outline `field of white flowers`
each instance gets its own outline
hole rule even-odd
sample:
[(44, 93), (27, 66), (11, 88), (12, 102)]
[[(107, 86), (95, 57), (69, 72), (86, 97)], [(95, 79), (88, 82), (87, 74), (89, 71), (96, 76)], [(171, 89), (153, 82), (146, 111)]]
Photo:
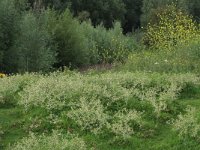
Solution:
[[(17, 75), (0, 78), (0, 118), (9, 111), (12, 115), (17, 115), (10, 111), (15, 108), (20, 115), (16, 122), (9, 124), (9, 120), (3, 119), (0, 122), (0, 148), (11, 150), (62, 150), (66, 149), (73, 150), (79, 149), (80, 150), (92, 149), (96, 150), (107, 149), (188, 149), (200, 149), (200, 109), (196, 107), (200, 98), (200, 78), (198, 75), (189, 73), (185, 74), (170, 74), (131, 72), (108, 72), (100, 73), (88, 72), (84, 74), (68, 71), (64, 72), (55, 72), (47, 75), (35, 74), (31, 74)], [(20, 138), (15, 138), (9, 141), (10, 132), (16, 130), (15, 127), (20, 129)], [(183, 143), (188, 143), (186, 148)], [(190, 104), (190, 100), (196, 104)], [(165, 141), (165, 144), (158, 141)]]

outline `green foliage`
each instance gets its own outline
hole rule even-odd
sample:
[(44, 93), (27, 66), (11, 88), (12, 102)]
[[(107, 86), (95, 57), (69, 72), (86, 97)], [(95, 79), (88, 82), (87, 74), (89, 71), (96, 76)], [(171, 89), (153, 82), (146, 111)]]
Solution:
[(125, 9), (125, 5), (123, 2), (123, 0), (102, 0), (98, 1), (94, 0), (82, 0), (76, 1), (78, 0), (73, 0), (74, 1), (71, 1), (72, 6), (71, 4), (72, 11), (76, 14), (74, 15), (78, 15), (82, 12), (85, 11), (89, 13), (89, 16), (92, 22), (95, 26), (100, 24), (103, 23), (105, 27), (112, 27), (114, 19), (115, 20), (121, 20), (125, 19), (123, 17), (126, 10)]
[(134, 131), (132, 125), (133, 121), (135, 124), (139, 124), (137, 125), (142, 126), (142, 113), (140, 112), (135, 111), (137, 110), (132, 110), (128, 111), (127, 109), (124, 109), (116, 113), (113, 117), (115, 118), (112, 124), (108, 125), (108, 127), (115, 135), (115, 140), (122, 140), (126, 141), (126, 140), (131, 138), (131, 137), (134, 133)]
[[(157, 9), (162, 7), (173, 3), (177, 5), (180, 9), (187, 12), (195, 18), (195, 20), (199, 21), (200, 15), (199, 17), (200, 4), (199, 0), (116, 0), (101, 0), (97, 1), (93, 0), (88, 1), (80, 0), (64, 0), (66, 1), (60, 0), (44, 0), (40, 1), (41, 5), (45, 7), (49, 6), (54, 8), (59, 11), (63, 11), (67, 8), (70, 8), (74, 15), (82, 21), (88, 19), (88, 18), (92, 20), (92, 24), (96, 26), (102, 23), (108, 28), (112, 27), (114, 20), (119, 20), (123, 24), (123, 28), (126, 33), (130, 32), (134, 29), (140, 28), (141, 26), (146, 27), (150, 19), (154, 13)], [(28, 0), (31, 4), (32, 8), (34, 5), (34, 0)]]
[(181, 46), (174, 51), (168, 52), (159, 51), (161, 52), (153, 51), (144, 51), (137, 53), (129, 55), (129, 57), (125, 65), (121, 66), (121, 68), (126, 70), (133, 71), (157, 72), (161, 72), (170, 73), (174, 72), (175, 73), (183, 73), (192, 72), (197, 73), (200, 71), (199, 52), (199, 44), (192, 44), (193, 42), (188, 46), (181, 47), (183, 46)]
[(63, 13), (59, 15), (55, 15), (55, 19), (54, 20), (52, 19), (53, 22), (50, 22), (51, 27), (50, 31), (53, 33), (53, 37), (55, 41), (58, 48), (58, 65), (59, 67), (66, 66), (78, 67), (89, 63), (89, 60), (87, 52), (88, 52), (87, 48), (84, 43), (85, 41), (83, 33), (80, 28), (79, 22), (75, 19), (72, 16), (72, 15), (68, 9), (63, 12)]
[(173, 129), (179, 133), (179, 136), (184, 137), (191, 137), (196, 139), (199, 140), (200, 136), (200, 126), (197, 114), (196, 109), (191, 107), (188, 107), (185, 114), (180, 114), (176, 120), (174, 120), (173, 125)]
[(151, 48), (161, 50), (165, 50), (169, 51), (174, 49), (178, 45), (182, 44), (183, 45), (188, 45), (188, 43), (192, 40), (199, 37), (197, 27), (193, 21), (191, 17), (186, 14), (184, 14), (181, 10), (177, 9), (174, 5), (168, 5), (170, 6), (166, 6), (166, 8), (161, 10), (162, 11), (157, 11), (156, 18), (155, 17), (156, 23), (154, 20), (153, 23), (149, 23), (147, 27), (147, 32), (144, 36), (144, 44), (145, 44)]
[(57, 131), (52, 131), (54, 132), (50, 135), (40, 135), (38, 136), (32, 133), (26, 138), (24, 138), (20, 141), (14, 145), (13, 145), (6, 149), (9, 150), (56, 150), (64, 150), (62, 149), (75, 150), (77, 149), (82, 150), (86, 150), (87, 148), (84, 141), (81, 139), (77, 137), (69, 136), (68, 137), (64, 136), (60, 133)]
[[(138, 144), (144, 143), (153, 149), (169, 148), (175, 146), (177, 148), (181, 147), (181, 141), (182, 137), (177, 136), (179, 132), (189, 133), (196, 133), (196, 120), (197, 111), (192, 112), (196, 116), (184, 114), (186, 107), (179, 104), (185, 101), (178, 98), (187, 95), (188, 87), (195, 89), (199, 86), (200, 81), (199, 76), (191, 73), (185, 74), (144, 73), (118, 72), (108, 72), (96, 74), (90, 72), (83, 74), (67, 71), (65, 72), (55, 72), (48, 75), (29, 74), (6, 77), (0, 80), (0, 85), (6, 85), (0, 87), (0, 95), (5, 104), (9, 104), (10, 101), (15, 101), (14, 107), (20, 109), (20, 113), (15, 111), (8, 113), (9, 108), (0, 108), (0, 115), (3, 116), (1, 120), (5, 135), (2, 140), (4, 144), (1, 145), (3, 146), (11, 140), (6, 141), (5, 137), (13, 135), (9, 132), (14, 132), (18, 127), (23, 133), (35, 132), (26, 138), (25, 135), (16, 135), (16, 137), (25, 137), (21, 140), (19, 140), (14, 145), (10, 145), (9, 149), (29, 149), (33, 148), (38, 149), (51, 149), (51, 147), (58, 149), (65, 147), (69, 149), (73, 146), (77, 150), (76, 146), (80, 146), (86, 149), (95, 147), (101, 149), (109, 145), (108, 149), (139, 147)], [(87, 147), (80, 138), (70, 137), (68, 132), (76, 134), (82, 137), (87, 144)], [(190, 135), (185, 145), (197, 144)], [(16, 121), (3, 121), (14, 115), (17, 116)], [(64, 130), (63, 134), (56, 132), (51, 135), (51, 130), (60, 130)], [(174, 125), (171, 126), (167, 123), (174, 119)], [(173, 132), (172, 127), (176, 128), (178, 132)], [(194, 106), (199, 105), (197, 100)], [(170, 142), (166, 145), (166, 141)]]
[(52, 41), (51, 37), (46, 28), (47, 26), (47, 19), (45, 15), (43, 14), (38, 15), (40, 16), (36, 16), (31, 12), (27, 12), (22, 18), (22, 19), (19, 24), (19, 33), (15, 36), (16, 38), (15, 42), (12, 48), (9, 52), (9, 56), (8, 60), (10, 61), (9, 64), (10, 71), (21, 72), (31, 72), (44, 71), (48, 71), (52, 66), (55, 62), (55, 58), (56, 52), (55, 47), (51, 46)]
[(195, 0), (190, 1), (188, 0), (143, 0), (142, 12), (141, 19), (141, 23), (143, 27), (146, 27), (151, 20), (155, 15), (159, 9), (164, 8), (168, 5), (172, 5), (172, 4), (177, 6), (177, 8), (178, 8), (184, 12), (186, 12), (190, 13), (189, 8), (190, 5), (194, 3)]
[[(28, 112), (39, 108), (45, 110), (45, 114), (39, 117), (39, 116), (33, 118), (33, 125), (27, 130), (41, 130), (42, 125), (49, 126), (53, 129), (62, 128), (66, 125), (67, 127), (76, 129), (78, 133), (83, 133), (88, 132), (96, 135), (111, 134), (110, 140), (114, 139), (115, 140), (126, 141), (130, 139), (132, 135), (136, 134), (143, 128), (145, 129), (139, 134), (143, 135), (145, 131), (148, 133), (156, 127), (155, 125), (149, 129), (146, 122), (148, 122), (149, 114), (151, 119), (158, 123), (160, 122), (164, 122), (177, 115), (177, 111), (183, 108), (177, 105), (175, 100), (179, 97), (179, 93), (189, 85), (194, 87), (198, 86), (199, 78), (192, 74), (174, 75), (169, 76), (166, 74), (149, 74), (139, 73), (121, 72), (119, 73), (107, 73), (99, 75), (83, 75), (75, 73), (53, 73), (49, 76), (41, 76), (40, 78), (36, 78), (33, 76), (29, 76), (30, 78), (26, 85), (22, 89), (15, 92), (17, 90), (10, 91), (10, 93), (16, 93), (18, 96), (16, 102)], [(4, 77), (2, 81), (7, 80)], [(19, 87), (20, 83), (15, 86)], [(9, 90), (9, 86), (5, 89)], [(48, 120), (43, 119), (48, 117)]]
[[(200, 132), (199, 117), (199, 101), (190, 100), (186, 101), (185, 98), (199, 99), (200, 80), (199, 76), (200, 66), (200, 47), (199, 28), (193, 20), (198, 20), (199, 12), (198, 0), (181, 0), (177, 1), (173, 0), (101, 0), (97, 1), (69, 0), (35, 0), (1, 0), (0, 5), (0, 72), (28, 72), (49, 71), (52, 67), (57, 68), (65, 66), (75, 68), (95, 64), (111, 64), (116, 62), (127, 63), (122, 67), (125, 71), (99, 73), (94, 71), (82, 73), (78, 73), (69, 71), (48, 73), (48, 75), (35, 73), (19, 75), (1, 75), (0, 84), (0, 150), (9, 145), (8, 149), (20, 150), (53, 149), (129, 149), (153, 149), (157, 150), (164, 149), (199, 149), (199, 136)], [(141, 22), (147, 30), (143, 38), (145, 42), (138, 46), (132, 34), (126, 35), (122, 32), (127, 32), (140, 26)], [(190, 104), (197, 108), (185, 106)], [(30, 2), (30, 8), (26, 3)], [(35, 132), (30, 134), (26, 137), (29, 132)]]
[(2, 139), (2, 136), (4, 133), (1, 125), (0, 128), (0, 143)]
[(95, 35), (96, 28), (93, 27), (90, 22), (82, 22), (80, 26), (81, 32), (83, 34), (84, 38), (84, 44), (87, 49), (88, 56), (87, 56), (90, 62), (90, 64), (97, 64), (99, 62), (100, 58), (97, 45), (95, 38), (94, 40), (96, 33)]
[(123, 28), (125, 32), (130, 32), (134, 30), (132, 29), (136, 29), (140, 27), (140, 19), (142, 12), (141, 7), (142, 9), (143, 1), (141, 0), (123, 0), (123, 1), (125, 5), (126, 12), (125, 15), (125, 19), (121, 21), (123, 25)]
[(131, 37), (123, 35), (121, 26), (119, 22), (116, 22), (114, 25), (113, 29), (106, 30), (102, 25), (95, 27), (97, 28), (90, 27), (92, 26), (88, 23), (83, 22), (82, 25), (83, 30), (85, 30), (86, 36), (86, 37), (91, 45), (91, 48), (93, 48), (93, 51), (99, 63), (112, 63), (116, 61), (122, 62), (127, 58), (128, 54), (137, 49), (137, 45), (133, 37)]
[[(141, 14), (142, 1), (134, 0), (135, 1), (123, 0), (115, 1), (111, 0), (107, 1), (102, 0), (98, 2), (92, 1), (89, 3), (83, 3), (83, 1), (53, 1), (49, 0), (41, 1), (31, 1), (21, 0), (17, 1), (7, 0), (3, 0), (0, 11), (0, 20), (1, 18), (0, 29), (1, 33), (0, 40), (0, 68), (1, 72), (49, 71), (52, 68), (58, 68), (66, 66), (71, 68), (75, 68), (103, 63), (124, 62), (130, 53), (137, 49), (141, 49), (133, 38), (132, 34), (124, 35), (122, 26), (125, 32), (131, 31), (133, 26), (136, 28), (140, 26), (139, 18)], [(145, 44), (150, 46), (154, 49), (170, 49), (175, 46), (184, 48), (186, 44), (192, 41), (197, 34), (197, 28), (189, 15), (185, 15), (185, 11), (191, 13), (193, 6), (198, 7), (198, 3), (194, 1), (189, 5), (188, 0), (182, 0), (178, 1), (170, 0), (165, 1), (149, 0), (147, 1), (143, 0), (143, 18), (146, 23), (151, 21), (147, 28), (147, 33), (144, 34)], [(188, 61), (179, 68), (192, 68), (192, 70), (198, 70), (198, 61), (196, 58), (194, 63), (190, 63), (188, 55), (193, 55), (187, 53), (187, 57), (182, 57), (178, 63), (173, 59), (173, 66), (179, 66), (183, 59)], [(158, 54), (167, 61), (176, 53)], [(34, 11), (29, 11), (30, 7), (26, 3), (29, 2)], [(122, 28), (119, 22), (115, 23), (115, 19), (121, 20)], [(84, 21), (91, 19), (92, 25)], [(173, 6), (166, 6), (170, 4), (176, 5), (178, 9)], [(50, 6), (50, 8), (46, 10), (46, 6)], [(79, 18), (77, 19), (73, 18), (73, 15)], [(159, 55), (156, 59), (162, 59)], [(75, 14), (72, 15), (69, 9)], [(175, 56), (179, 55), (178, 51)], [(51, 9), (55, 6), (55, 10)], [(78, 19), (83, 22), (81, 24)], [(32, 27), (36, 30), (31, 30)], [(157, 57), (157, 54), (152, 57)], [(10, 8), (7, 10), (4, 8)]]
[(161, 10), (160, 11), (152, 21), (153, 22), (148, 24), (147, 31), (144, 35), (143, 42), (146, 46), (142, 52), (134, 53), (130, 55), (124, 68), (134, 71), (161, 72), (199, 72), (200, 68), (199, 64), (199, 37), (200, 35), (199, 28), (189, 15), (184, 13), (173, 5), (164, 7), (166, 8)]
[(23, 76), (21, 75), (17, 75), (10, 77), (0, 78), (1, 85), (5, 85), (0, 87), (0, 107), (4, 105), (12, 105), (17, 103), (17, 99), (19, 98), (18, 92), (19, 92), (24, 89), (27, 85), (31, 84), (37, 81), (40, 77), (39, 75), (35, 74), (29, 75), (31, 74), (24, 74)]
[(19, 16), (17, 15), (19, 15), (15, 7), (14, 2), (15, 1), (9, 0), (1, 0), (0, 3), (0, 71), (2, 71), (7, 66), (5, 66), (7, 62), (6, 58), (7, 52), (12, 45), (13, 43), (14, 37), (14, 33), (15, 33), (17, 29), (13, 26), (15, 26)]
[(143, 0), (142, 14), (141, 19), (141, 23), (143, 27), (147, 26), (148, 22), (149, 23), (152, 11), (157, 8), (160, 7), (164, 6), (172, 2), (174, 0)]
[(90, 99), (82, 97), (81, 97), (79, 101), (70, 103), (71, 111), (70, 110), (67, 114), (67, 118), (68, 117), (76, 122), (81, 128), (83, 130), (88, 131), (86, 130), (93, 132), (91, 133), (97, 134), (102, 133), (102, 129), (103, 131), (105, 127), (106, 129), (107, 121), (109, 116), (105, 113), (104, 114), (105, 109), (101, 103), (101, 101), (96, 98), (92, 98)]
[(200, 1), (196, 0), (191, 1), (187, 0), (189, 5), (188, 4), (189, 8), (189, 11), (192, 16), (194, 16), (195, 19), (199, 22), (200, 22), (200, 8), (199, 10), (200, 6)]

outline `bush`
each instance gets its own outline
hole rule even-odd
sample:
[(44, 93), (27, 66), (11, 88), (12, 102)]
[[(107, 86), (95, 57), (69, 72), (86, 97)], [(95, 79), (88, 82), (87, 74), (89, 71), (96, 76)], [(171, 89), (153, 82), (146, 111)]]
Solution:
[(116, 22), (114, 25), (113, 29), (108, 29), (110, 30), (105, 29), (102, 25), (100, 25), (95, 28), (91, 27), (92, 26), (88, 23), (82, 23), (82, 26), (87, 33), (86, 37), (89, 41), (90, 44), (92, 44), (92, 46), (95, 52), (99, 63), (112, 63), (116, 61), (123, 62), (127, 57), (129, 53), (137, 49), (137, 45), (133, 37), (131, 37), (123, 35), (121, 26), (119, 22)]
[(32, 133), (27, 138), (23, 138), (22, 140), (15, 144), (7, 148), (7, 150), (56, 150), (65, 150), (63, 149), (72, 150), (78, 150), (76, 149), (82, 150), (86, 150), (87, 148), (84, 141), (81, 139), (77, 137), (70, 136), (66, 137), (57, 131), (55, 131), (50, 135), (40, 135), (38, 136)]
[(198, 118), (196, 109), (191, 107), (188, 107), (185, 114), (180, 114), (177, 119), (173, 122), (173, 129), (178, 132), (179, 136), (184, 137), (190, 137), (195, 138), (199, 140), (200, 136), (200, 126)]
[(80, 26), (81, 30), (82, 30), (85, 42), (84, 41), (85, 46), (88, 50), (88, 55), (90, 62), (90, 64), (93, 64), (91, 65), (99, 63), (100, 59), (100, 57), (98, 51), (97, 44), (94, 38), (95, 36), (95, 32), (96, 28), (91, 25), (91, 22), (87, 21), (89, 22), (82, 22)]
[(58, 57), (58, 62), (57, 66), (60, 67), (66, 66), (75, 67), (79, 67), (83, 65), (86, 65), (91, 61), (89, 60), (90, 56), (88, 56), (89, 53), (85, 43), (84, 35), (80, 27), (80, 23), (75, 19), (72, 16), (72, 15), (68, 9), (67, 8), (64, 12), (59, 15), (58, 16), (55, 12), (51, 12), (48, 14), (53, 16), (54, 18), (51, 19), (49, 23), (50, 25), (49, 30), (51, 34), (52, 32), (52, 37), (54, 37), (54, 40), (58, 48), (58, 54), (57, 59)]
[[(55, 127), (57, 126), (62, 127), (67, 122), (68, 127), (76, 128), (83, 133), (88, 132), (99, 135), (103, 133), (111, 133), (115, 139), (122, 140), (128, 140), (132, 134), (136, 132), (143, 127), (145, 128), (145, 118), (150, 118), (149, 116), (159, 122), (166, 121), (177, 115), (177, 110), (182, 109), (177, 106), (175, 100), (179, 98), (181, 91), (189, 86), (196, 87), (199, 83), (200, 78), (193, 74), (176, 74), (172, 75), (153, 73), (139, 73), (123, 72), (113, 73), (109, 72), (107, 73), (92, 75), (90, 73), (84, 75), (76, 73), (53, 73), (48, 76), (43, 76), (35, 82), (24, 87), (19, 93), (18, 104), (28, 111), (31, 110), (41, 108), (50, 116), (54, 116)], [(147, 105), (149, 110), (145, 110)], [(133, 104), (140, 103), (137, 105)]]
[(108, 128), (112, 131), (111, 132), (115, 134), (115, 140), (122, 140), (126, 141), (126, 140), (131, 138), (131, 137), (134, 133), (133, 126), (133, 122), (139, 126), (142, 126), (142, 113), (138, 112), (134, 110), (129, 111), (125, 109), (123, 110), (118, 112), (113, 116), (114, 120), (111, 124), (108, 124)]
[(19, 92), (23, 91), (24, 88), (29, 85), (37, 81), (40, 77), (39, 75), (35, 74), (23, 74), (25, 75), (20, 75), (10, 76), (2, 78), (0, 78), (0, 84), (4, 86), (0, 86), (0, 106), (3, 105), (16, 104), (18, 100), (19, 96)]
[(192, 19), (189, 15), (185, 14), (180, 10), (175, 7), (177, 6), (171, 5), (167, 6), (166, 7), (166, 8), (161, 10), (157, 12), (155, 19), (157, 22), (152, 23), (154, 24), (149, 23), (147, 28), (147, 32), (145, 36), (144, 37), (144, 43), (151, 48), (161, 50), (165, 50), (169, 51), (175, 48), (176, 48), (176, 46), (180, 44), (184, 45), (188, 45), (189, 41), (193, 39), (198, 38), (198, 31), (196, 26)]
[(70, 104), (72, 110), (67, 113), (67, 117), (71, 118), (73, 120), (84, 130), (93, 132), (95, 134), (102, 132), (106, 127), (108, 119), (109, 116), (106, 114), (103, 106), (100, 100), (94, 98), (92, 99), (87, 99), (83, 97), (81, 97), (79, 101), (75, 103)]

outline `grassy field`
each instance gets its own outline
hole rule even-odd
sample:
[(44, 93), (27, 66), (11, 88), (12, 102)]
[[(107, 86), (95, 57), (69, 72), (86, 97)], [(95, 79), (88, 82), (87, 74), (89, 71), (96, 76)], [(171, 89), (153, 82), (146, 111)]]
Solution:
[[(12, 149), (21, 150), (30, 149), (32, 150), (41, 149), (78, 149), (113, 150), (162, 150), (166, 149), (173, 150), (200, 150), (200, 80), (198, 76), (194, 74), (164, 74), (154, 73), (110, 72), (100, 73), (94, 72), (90, 72), (83, 74), (72, 72), (66, 72), (62, 73), (58, 72), (47, 75), (33, 74), (17, 75), (0, 79), (0, 85), (4, 85), (0, 90), (1, 95), (0, 104), (0, 149)], [(61, 134), (62, 137), (56, 136)]]

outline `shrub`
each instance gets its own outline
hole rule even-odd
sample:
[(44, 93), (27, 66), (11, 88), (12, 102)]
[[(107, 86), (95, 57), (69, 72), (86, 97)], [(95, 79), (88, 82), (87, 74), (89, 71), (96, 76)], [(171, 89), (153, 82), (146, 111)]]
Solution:
[(116, 22), (114, 25), (113, 29), (108, 29), (110, 30), (105, 29), (102, 25), (100, 25), (95, 28), (91, 27), (92, 26), (88, 23), (82, 23), (82, 26), (87, 32), (86, 38), (88, 39), (90, 44), (92, 44), (92, 46), (97, 54), (95, 55), (99, 56), (97, 58), (99, 63), (112, 63), (116, 61), (118, 61), (123, 62), (127, 57), (130, 52), (134, 51), (137, 47), (137, 45), (133, 37), (131, 37), (123, 35), (121, 26), (119, 22)]
[(85, 42), (84, 41), (85, 46), (88, 50), (88, 55), (90, 62), (90, 64), (95, 64), (99, 63), (100, 58), (97, 47), (97, 44), (94, 38), (96, 28), (92, 26), (90, 22), (82, 22), (80, 26), (81, 30), (82, 30)]
[(85, 99), (87, 98), (82, 97), (78, 102), (70, 104), (72, 110), (67, 113), (67, 117), (71, 118), (73, 120), (80, 126), (82, 130), (88, 130), (94, 133), (95, 134), (102, 132), (102, 130), (106, 127), (108, 118), (108, 115), (103, 111), (105, 111), (103, 105), (102, 105), (100, 100), (94, 98), (90, 99)]
[(2, 73), (0, 73), (0, 78), (6, 77), (6, 74)]
[(136, 44), (133, 38), (124, 36), (122, 32), (122, 29), (120, 23), (117, 22), (114, 24), (114, 28), (107, 31), (103, 27), (99, 26), (97, 27), (95, 41), (96, 39), (97, 47), (101, 60), (101, 62), (107, 63), (111, 63), (115, 61), (120, 61), (122, 62), (127, 58), (128, 54), (136, 49)]
[(142, 125), (142, 113), (138, 112), (134, 110), (133, 111), (131, 110), (129, 111), (125, 109), (121, 110), (123, 111), (118, 111), (113, 117), (113, 122), (110, 124), (108, 124), (108, 129), (110, 129), (113, 134), (114, 132), (115, 136), (115, 140), (122, 140), (126, 141), (127, 139), (131, 138), (131, 137), (134, 133), (133, 126), (132, 124), (134, 123), (141, 127)]
[(197, 115), (196, 109), (191, 107), (188, 107), (185, 114), (180, 114), (177, 119), (173, 122), (173, 129), (178, 132), (179, 136), (184, 137), (190, 137), (194, 138), (199, 139), (200, 131), (200, 126), (199, 121)]
[(24, 89), (27, 86), (35, 82), (40, 78), (39, 75), (35, 74), (23, 74), (25, 75), (21, 75), (9, 76), (4, 78), (0, 78), (0, 84), (4, 86), (0, 86), (0, 104), (16, 104), (18, 100), (19, 97), (18, 93)]
[(177, 6), (171, 5), (167, 6), (166, 7), (166, 8), (161, 10), (157, 12), (156, 17), (157, 23), (152, 24), (150, 23), (147, 28), (147, 32), (145, 36), (144, 37), (144, 43), (154, 49), (165, 50), (169, 51), (175, 47), (180, 44), (187, 45), (190, 40), (196, 38), (198, 38), (198, 33), (197, 28), (191, 17), (189, 15), (185, 14), (180, 10), (175, 7)]
[(89, 51), (86, 46), (85, 43), (84, 35), (80, 27), (80, 26), (79, 22), (75, 19), (74, 19), (72, 15), (68, 9), (67, 8), (64, 12), (59, 15), (58, 15), (54, 13), (49, 13), (49, 15), (53, 15), (55, 17), (51, 19), (49, 23), (50, 25), (49, 31), (51, 32), (55, 42), (58, 48), (58, 55), (57, 57), (59, 61), (57, 65), (58, 65), (58, 67), (68, 66), (75, 67), (79, 67), (83, 65), (86, 65), (91, 61), (89, 60), (90, 56), (88, 56)]
[[(25, 88), (20, 94), (21, 98), (19, 102), (19, 104), (20, 104), (24, 105), (26, 109), (27, 109), (33, 106), (38, 107), (38, 106), (46, 109), (50, 111), (55, 110), (62, 110), (64, 106), (68, 103), (71, 98), (73, 98), (74, 94), (78, 94), (78, 92), (81, 88), (82, 81), (78, 80), (78, 81), (72, 79), (74, 79), (72, 76), (68, 75), (64, 76), (63, 74), (57, 73), (52, 73), (48, 78), (48, 75), (45, 79), (45, 77), (40, 80), (38, 80), (36, 84), (33, 84)], [(80, 89), (79, 87), (80, 84)]]
[(36, 135), (32, 133), (28, 136), (30, 137), (23, 138), (22, 140), (15, 144), (7, 148), (9, 150), (56, 150), (64, 150), (62, 149), (75, 150), (77, 149), (82, 150), (86, 150), (87, 148), (87, 147), (84, 141), (81, 139), (77, 137), (70, 136), (66, 137), (57, 131), (55, 131), (50, 135)]
[(69, 105), (69, 103), (78, 103), (81, 98), (87, 99), (88, 100), (93, 99), (100, 100), (104, 107), (113, 111), (121, 108), (113, 108), (112, 106), (118, 103), (126, 106), (128, 100), (134, 96), (138, 97), (139, 99), (144, 100), (145, 96), (144, 94), (149, 90), (153, 89), (157, 93), (160, 95), (160, 99), (163, 99), (164, 96), (166, 100), (167, 99), (175, 99), (180, 90), (184, 89), (188, 84), (195, 86), (199, 83), (199, 78), (192, 74), (176, 75), (172, 75), (168, 77), (166, 74), (162, 75), (158, 74), (153, 74), (133, 73), (129, 72), (125, 73), (107, 73), (100, 75), (85, 75), (75, 74), (71, 75), (69, 74), (65, 75), (61, 73), (53, 73), (49, 76), (39, 79), (36, 84), (31, 84), (23, 89), (20, 93), (21, 99), (19, 99), (19, 104), (25, 105), (28, 108), (32, 106), (40, 106), (45, 108), (49, 110), (58, 109), (62, 110), (65, 105)]
[[(118, 139), (122, 140), (126, 140), (143, 125), (143, 121), (151, 115), (151, 119), (153, 118), (157, 121), (168, 121), (172, 116), (177, 115), (177, 110), (182, 110), (176, 104), (175, 100), (179, 98), (181, 91), (189, 85), (193, 87), (199, 86), (200, 80), (195, 74), (170, 74), (172, 75), (155, 73), (140, 73), (122, 72), (114, 73), (110, 72), (99, 74), (92, 74), (88, 73), (83, 75), (78, 73), (59, 73), (51, 73), (50, 75), (41, 77), (37, 81), (24, 87), (19, 93), (18, 104), (22, 106), (27, 110), (31, 110), (41, 108), (51, 117), (53, 114), (55, 128), (57, 126), (63, 126), (67, 121), (67, 126), (80, 129), (77, 131), (86, 132), (90, 132), (99, 135), (108, 131)], [(148, 105), (148, 110), (144, 110), (146, 105)], [(132, 105), (136, 103), (136, 102), (142, 105)], [(52, 119), (50, 119), (45, 124), (49, 121), (51, 125)]]

